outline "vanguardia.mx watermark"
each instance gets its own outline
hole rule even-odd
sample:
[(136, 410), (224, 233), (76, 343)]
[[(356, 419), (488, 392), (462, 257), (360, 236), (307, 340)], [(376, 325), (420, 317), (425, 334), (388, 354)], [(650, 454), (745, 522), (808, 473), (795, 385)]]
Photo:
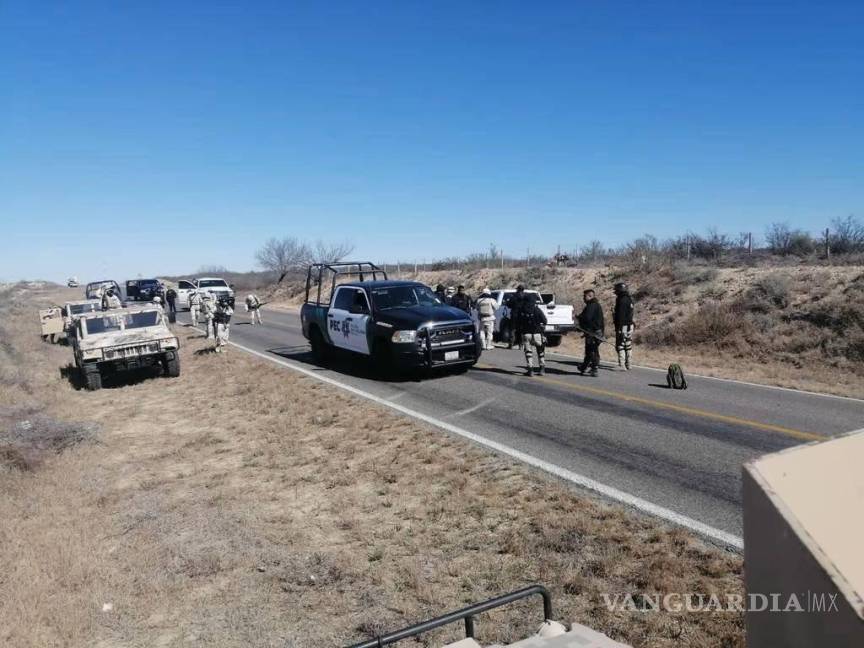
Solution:
[(609, 611), (652, 612), (775, 612), (820, 613), (838, 611), (837, 601), (838, 593), (807, 592), (786, 594), (776, 593), (766, 594), (760, 593), (716, 595), (670, 593), (664, 594), (617, 594), (613, 596), (604, 593), (601, 596)]

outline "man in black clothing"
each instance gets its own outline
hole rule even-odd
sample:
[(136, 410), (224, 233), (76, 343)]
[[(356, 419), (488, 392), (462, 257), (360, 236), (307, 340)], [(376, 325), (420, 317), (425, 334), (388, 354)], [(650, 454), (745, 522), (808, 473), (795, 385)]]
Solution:
[[(527, 367), (525, 376), (540, 375), (545, 375), (545, 339), (544, 335), (547, 319), (534, 296), (524, 294), (524, 286), (517, 287), (517, 293), (512, 302), (511, 315), (515, 331), (523, 346)], [(538, 366), (535, 370), (533, 359), (533, 352), (536, 348), (538, 359)]]
[(434, 292), (436, 296), (442, 304), (448, 304), (449, 300), (447, 299), (445, 287), (441, 284), (438, 284)]
[(176, 305), (175, 305), (177, 294), (173, 287), (168, 287), (165, 293), (165, 298), (169, 308), (169, 313), (176, 313)]
[(452, 306), (460, 309), (466, 312), (470, 312), (471, 302), (469, 295), (465, 293), (465, 289), (464, 285), (459, 285), (456, 293), (451, 297), (450, 304)]
[(629, 370), (631, 365), (632, 337), (634, 326), (633, 320), (634, 304), (626, 283), (616, 283), (614, 287), (616, 299), (613, 318), (616, 336), (616, 347), (619, 368)]
[(585, 307), (578, 317), (579, 326), (585, 333), (585, 355), (583, 363), (579, 367), (579, 373), (583, 374), (590, 369), (590, 375), (596, 378), (600, 359), (599, 355), (600, 339), (594, 336), (604, 337), (605, 323), (601, 305), (598, 301), (593, 290), (589, 289), (584, 291), (583, 296)]

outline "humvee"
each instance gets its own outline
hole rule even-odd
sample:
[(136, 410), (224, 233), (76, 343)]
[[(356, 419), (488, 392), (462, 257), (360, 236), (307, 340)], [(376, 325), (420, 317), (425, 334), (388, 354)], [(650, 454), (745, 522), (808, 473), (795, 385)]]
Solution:
[(64, 319), (60, 308), (54, 307), (46, 309), (40, 309), (39, 312), (41, 331), (41, 337), (43, 341), (48, 341), (55, 342), (64, 329)]
[(139, 306), (83, 314), (77, 317), (72, 343), (76, 366), (89, 390), (100, 389), (105, 376), (143, 367), (160, 367), (166, 376), (175, 377), (180, 375), (179, 339), (168, 329), (162, 309), (153, 305)]

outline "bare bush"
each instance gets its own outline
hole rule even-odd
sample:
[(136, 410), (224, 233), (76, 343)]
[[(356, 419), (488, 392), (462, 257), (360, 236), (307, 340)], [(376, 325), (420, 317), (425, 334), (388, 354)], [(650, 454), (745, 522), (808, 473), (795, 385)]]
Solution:
[(843, 218), (832, 220), (832, 233), (829, 238), (830, 245), (832, 252), (839, 254), (846, 254), (864, 252), (864, 223), (852, 215)]
[(776, 308), (782, 309), (788, 307), (790, 298), (791, 282), (788, 276), (777, 271), (757, 279), (749, 290), (744, 295), (742, 303), (745, 309), (757, 312), (768, 312)]
[(312, 254), (312, 258), (314, 262), (323, 263), (335, 263), (343, 260), (354, 251), (354, 245), (349, 241), (345, 241), (337, 243), (328, 243), (318, 240), (315, 244)]
[(773, 223), (767, 228), (765, 236), (767, 246), (772, 253), (784, 256), (790, 255), (803, 256), (811, 254), (816, 248), (816, 243), (808, 233), (798, 229), (791, 229), (787, 223)]
[(289, 272), (299, 270), (309, 263), (312, 254), (308, 245), (294, 237), (285, 237), (281, 239), (274, 238), (269, 239), (256, 254), (256, 260), (261, 267), (278, 274), (277, 283), (282, 281)]

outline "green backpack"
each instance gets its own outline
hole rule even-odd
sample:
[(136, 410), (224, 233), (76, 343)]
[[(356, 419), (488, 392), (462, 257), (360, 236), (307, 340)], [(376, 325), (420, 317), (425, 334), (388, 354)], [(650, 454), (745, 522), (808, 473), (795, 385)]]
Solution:
[(669, 365), (667, 373), (667, 386), (671, 389), (678, 389), (680, 390), (687, 389), (687, 383), (680, 365), (674, 363)]

